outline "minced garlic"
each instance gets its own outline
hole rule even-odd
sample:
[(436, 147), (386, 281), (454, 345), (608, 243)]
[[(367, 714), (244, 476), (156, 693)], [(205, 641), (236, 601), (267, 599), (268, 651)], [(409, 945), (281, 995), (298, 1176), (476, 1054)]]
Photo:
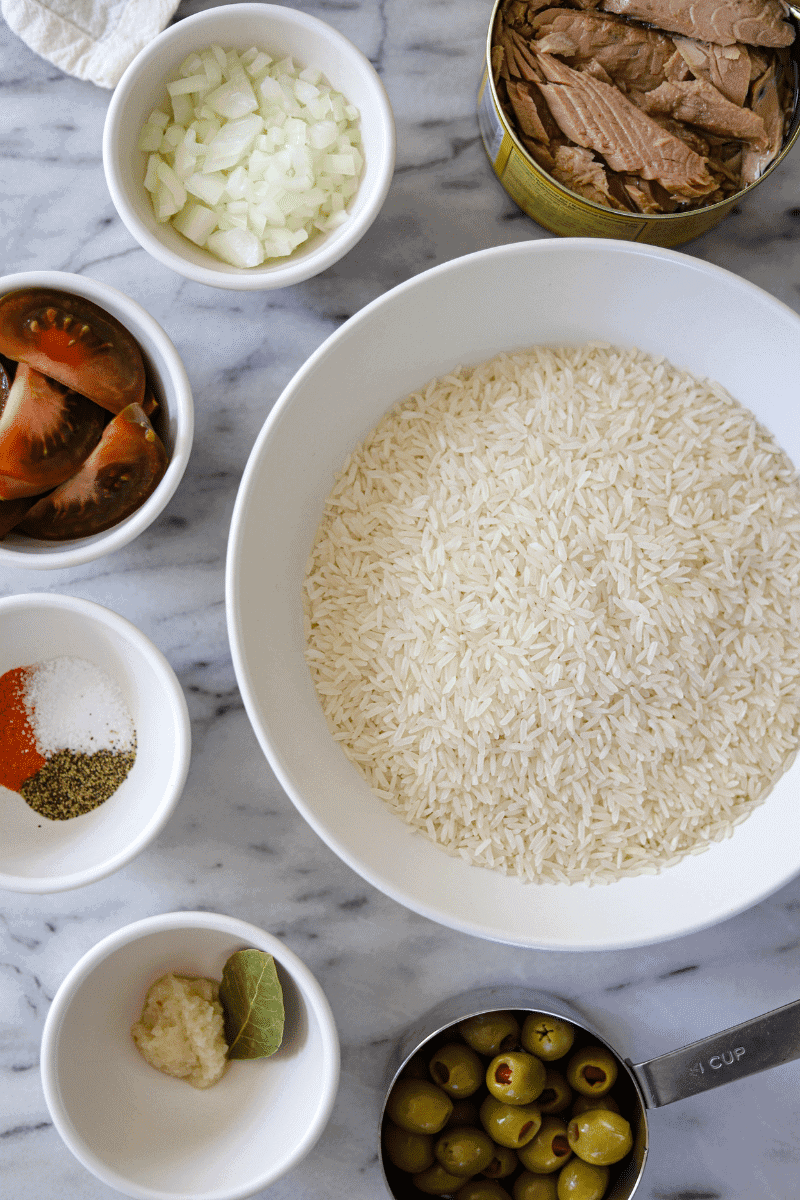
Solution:
[(184, 1079), (195, 1088), (208, 1088), (219, 1080), (226, 1069), (228, 1047), (225, 1040), (223, 1008), (218, 998), (220, 984), (204, 978), (190, 978), (168, 974), (152, 985), (147, 994), (140, 1019), (131, 1027), (131, 1034), (140, 1052), (150, 1065), (167, 1074)]

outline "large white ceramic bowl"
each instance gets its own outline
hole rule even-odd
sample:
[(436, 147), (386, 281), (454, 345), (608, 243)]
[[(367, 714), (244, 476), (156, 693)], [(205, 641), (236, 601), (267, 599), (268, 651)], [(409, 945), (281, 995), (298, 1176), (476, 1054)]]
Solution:
[(188, 712), (183, 690), (169, 662), (147, 637), (125, 618), (93, 602), (70, 596), (36, 593), (0, 599), (0, 673), (61, 656), (81, 658), (93, 663), (119, 688), (136, 730), (137, 752), (133, 767), (115, 793), (91, 812), (65, 820), (49, 820), (36, 813), (18, 794), (2, 789), (3, 833), (0, 843), (0, 888), (29, 893), (51, 893), (83, 886), (108, 876), (138, 855), (160, 833), (180, 798), (189, 768), (191, 736)]
[(597, 338), (667, 356), (674, 364), (718, 380), (769, 427), (795, 462), (800, 464), (800, 426), (797, 417), (800, 316), (758, 288), (721, 269), (673, 251), (599, 239), (545, 240), (490, 249), (441, 265), (392, 290), (345, 323), (303, 366), (278, 401), (259, 436), (243, 477), (232, 521), (227, 568), (228, 623), (236, 673), (250, 720), (277, 777), (303, 816), (341, 858), (373, 885), (420, 914), (478, 936), (536, 948), (597, 949), (650, 943), (702, 928), (742, 910), (778, 888), (800, 870), (800, 764), (782, 777), (767, 801), (726, 841), (656, 876), (632, 878), (606, 886), (532, 885), (469, 865), (411, 831), (376, 798), (329, 733), (304, 660), (301, 588), (306, 562), (335, 470), (393, 402), (460, 363), (475, 364), (499, 352), (541, 344), (579, 344)]
[[(391, 106), (378, 74), (363, 54), (338, 31), (317, 18), (287, 5), (240, 3), (205, 9), (167, 28), (136, 56), (115, 88), (107, 114), (103, 137), (103, 158), (107, 184), (116, 209), (132, 236), (159, 262), (191, 280), (213, 286), (242, 290), (266, 290), (295, 284), (316, 275), (343, 257), (362, 238), (382, 207), (392, 179), (395, 156), (395, 128)], [(359, 109), (365, 163), (358, 190), (348, 205), (349, 219), (335, 230), (300, 247), (288, 258), (273, 259), (255, 268), (234, 268), (182, 236), (168, 223), (157, 223), (144, 181), (148, 155), (137, 148), (141, 129), (152, 110), (164, 104), (167, 84), (177, 77), (179, 66), (192, 51), (203, 51), (213, 44), (242, 51), (255, 46), (272, 54), (291, 55), (296, 64), (321, 70), (328, 83)]]
[[(238, 1200), (269, 1186), (310, 1151), (328, 1122), (339, 1081), (339, 1044), (332, 1013), (321, 987), (301, 960), (268, 932), (229, 916), (203, 912), (179, 912), (152, 917), (127, 926), (101, 941), (76, 964), (59, 988), (46, 1018), (41, 1047), (41, 1071), (45, 1098), (57, 1131), (77, 1159), (105, 1184), (139, 1200)], [(274, 957), (283, 990), (286, 1020), (282, 1047), (268, 1059), (232, 1062), (219, 1082), (205, 1091), (154, 1070), (139, 1054), (129, 1030), (140, 1016), (148, 987), (167, 972), (219, 980), (228, 956), (243, 948), (259, 948)]]
[(107, 530), (88, 536), (61, 542), (39, 540), (11, 531), (0, 543), (0, 567), (14, 566), (29, 569), (51, 569), (77, 566), (112, 552), (131, 542), (155, 520), (175, 493), (187, 466), (193, 441), (194, 415), (191, 387), (182, 361), (170, 338), (154, 318), (134, 300), (107, 284), (89, 277), (58, 271), (29, 271), (0, 277), (0, 296), (30, 288), (43, 288), (71, 293), (92, 301), (114, 317), (134, 336), (142, 351), (146, 370), (160, 408), (153, 420), (170, 458), (166, 472), (153, 492), (135, 512)]

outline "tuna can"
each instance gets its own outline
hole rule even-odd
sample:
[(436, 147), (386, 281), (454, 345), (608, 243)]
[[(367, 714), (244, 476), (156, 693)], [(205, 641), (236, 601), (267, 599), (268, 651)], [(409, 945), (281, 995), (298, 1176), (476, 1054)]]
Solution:
[(793, 13), (791, 19), (798, 33), (791, 48), (795, 74), (795, 103), (791, 124), (781, 151), (763, 174), (746, 188), (716, 203), (683, 212), (653, 215), (615, 210), (585, 198), (555, 180), (528, 153), (511, 127), (499, 101), (490, 66), (493, 29), (502, 0), (495, 0), (489, 25), (483, 71), (478, 96), (478, 118), (481, 137), (494, 171), (505, 191), (525, 213), (550, 232), (565, 236), (593, 236), (635, 241), (667, 247), (679, 246), (718, 225), (740, 200), (768, 177), (789, 152), (800, 135), (800, 104), (798, 100), (798, 79), (800, 75), (800, 21)]

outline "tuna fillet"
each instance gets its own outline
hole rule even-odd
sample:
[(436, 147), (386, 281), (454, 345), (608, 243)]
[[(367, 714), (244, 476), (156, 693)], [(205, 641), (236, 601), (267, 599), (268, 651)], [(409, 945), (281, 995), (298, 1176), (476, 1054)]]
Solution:
[[(661, 128), (666, 130), (685, 143), (702, 158), (707, 158), (709, 153), (709, 142), (699, 131), (672, 118), (661, 114), (648, 114)], [(629, 97), (632, 103), (643, 109), (645, 101), (646, 93), (631, 92)]]
[(525, 136), (545, 144), (549, 143), (549, 138), (540, 118), (535, 101), (531, 93), (532, 85), (509, 80), (507, 84), (507, 90), (508, 96), (521, 130)]
[(744, 106), (750, 82), (750, 57), (745, 45), (722, 46), (677, 36), (673, 42), (696, 78), (705, 79), (734, 104)]
[(534, 56), (531, 52), (529, 45), (516, 31), (511, 31), (506, 42), (506, 52), (511, 69), (521, 78), (531, 82), (543, 82), (543, 76)]
[[(646, 91), (656, 87), (667, 78), (666, 67), (675, 53), (675, 45), (670, 37), (604, 14), (563, 9), (549, 9), (539, 15), (533, 22), (537, 40), (547, 39), (541, 50), (569, 58), (571, 66), (581, 70), (591, 63), (598, 63), (616, 83)], [(556, 49), (551, 40), (556, 34), (565, 36), (573, 45), (572, 51)]]
[(741, 174), (743, 185), (749, 185), (761, 176), (780, 151), (784, 134), (784, 115), (778, 95), (775, 66), (771, 64), (764, 76), (754, 85), (752, 105), (755, 112), (763, 121), (767, 137), (767, 148), (746, 147), (743, 153)]
[(552, 173), (558, 182), (590, 200), (605, 206), (619, 209), (622, 205), (610, 194), (608, 178), (602, 164), (595, 161), (590, 151), (577, 147), (562, 146), (557, 149)]
[(567, 138), (578, 145), (599, 153), (613, 170), (657, 181), (672, 195), (681, 200), (689, 200), (709, 194), (716, 186), (702, 158), (634, 105), (618, 90), (585, 73), (574, 71), (554, 57), (534, 52), (536, 60), (549, 83), (538, 85), (557, 123)]
[(673, 211), (677, 206), (675, 201), (652, 181), (647, 181), (634, 177), (623, 177), (623, 186), (628, 197), (638, 211), (650, 215)]
[(767, 147), (767, 138), (764, 122), (757, 113), (733, 104), (703, 78), (680, 82), (668, 82), (645, 94), (641, 101), (642, 107), (646, 113), (667, 115), (719, 136), (747, 142), (759, 150)]
[(724, 45), (732, 45), (739, 42), (755, 45), (775, 47), (788, 46), (794, 39), (794, 29), (786, 19), (787, 11), (780, 0), (603, 0), (601, 7), (605, 11), (633, 18), (688, 37)]

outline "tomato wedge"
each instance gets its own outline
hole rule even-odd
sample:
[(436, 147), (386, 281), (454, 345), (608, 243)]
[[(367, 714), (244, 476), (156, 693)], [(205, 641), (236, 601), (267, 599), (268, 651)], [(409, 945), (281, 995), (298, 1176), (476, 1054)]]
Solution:
[(112, 316), (90, 301), (72, 294), (48, 289), (32, 288), (6, 294), (0, 300), (0, 353), (14, 360), (26, 362), (44, 374), (89, 398), (116, 415), (130, 403), (141, 403), (144, 397), (145, 371), (141, 351), (133, 336)]
[(0, 500), (0, 541), (12, 529), (16, 527), (36, 501), (35, 497), (13, 500)]
[(20, 363), (5, 402), (0, 402), (0, 499), (7, 500), (40, 494), (66, 481), (77, 471), (100, 439), (106, 419), (105, 411), (88, 399), (51, 380), (25, 363)]
[(154, 490), (163, 476), (168, 464), (167, 452), (141, 407), (135, 404), (127, 407), (107, 425), (99, 442), (77, 474), (38, 501), (17, 528), (21, 533), (45, 540), (65, 540), (90, 536), (113, 526), (134, 512)]

